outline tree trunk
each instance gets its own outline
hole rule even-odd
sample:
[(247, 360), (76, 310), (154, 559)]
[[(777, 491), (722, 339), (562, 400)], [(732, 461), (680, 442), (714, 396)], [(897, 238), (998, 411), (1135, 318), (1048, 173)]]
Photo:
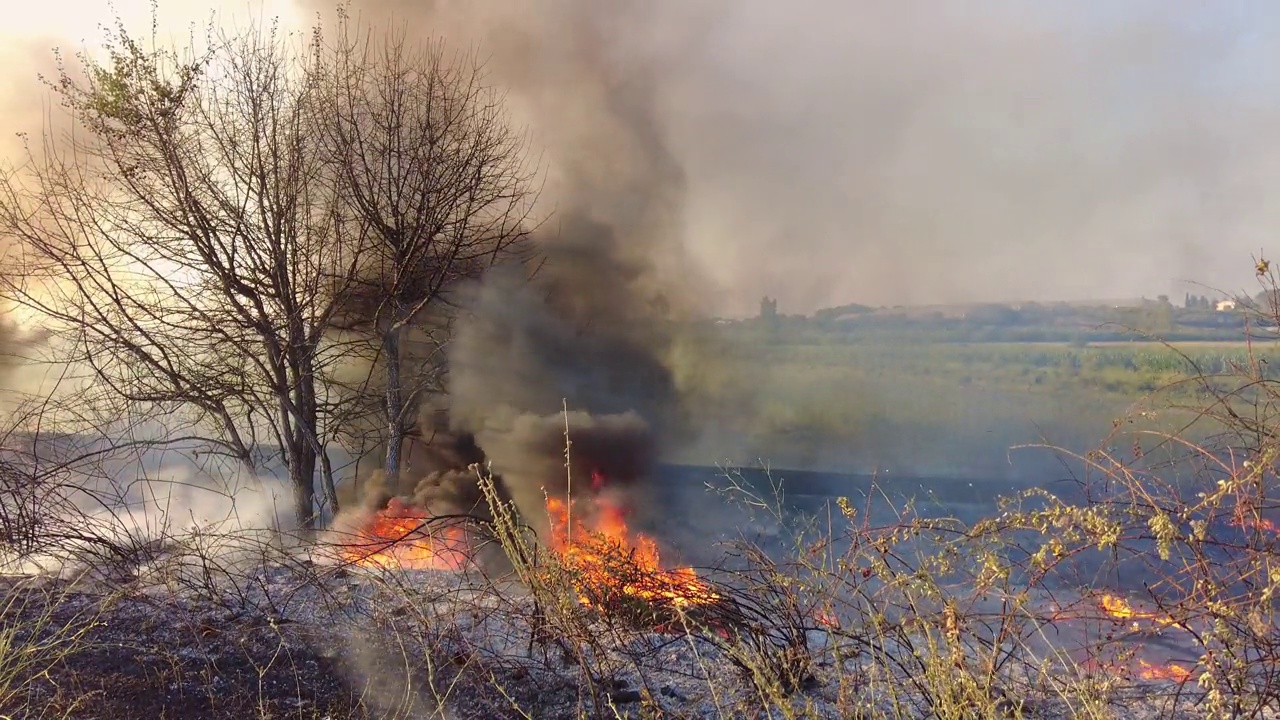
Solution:
[(386, 450), (384, 460), (385, 485), (394, 492), (399, 483), (403, 442), (405, 434), (403, 384), (401, 361), (401, 347), (400, 329), (396, 328), (386, 332), (383, 339), (386, 362), (386, 381), (385, 404), (387, 427)]
[(303, 373), (298, 383), (298, 387), (296, 404), (302, 417), (299, 421), (298, 429), (306, 434), (299, 439), (309, 444), (311, 452), (311, 465), (313, 476), (319, 462), (322, 498), (333, 518), (340, 510), (331, 463), (324, 445), (319, 439), (319, 418), (315, 377), (308, 360), (307, 372)]
[(300, 530), (308, 533), (315, 528), (314, 478), (317, 457), (309, 442), (302, 438), (296, 437), (290, 440), (294, 447), (290, 450), (291, 460), (289, 464), (290, 482), (293, 489), (295, 512)]
[(336, 492), (334, 476), (331, 461), (327, 453), (323, 451), (319, 453), (319, 458), (322, 486), (323, 495), (332, 517), (336, 517), (340, 510), (338, 498)]
[(309, 358), (301, 358), (291, 364), (290, 372), (294, 379), (292, 391), (284, 389), (284, 393), (291, 394), (292, 413), (282, 407), (283, 426), (288, 429), (287, 437), (290, 481), (293, 488), (295, 509), (300, 528), (306, 535), (316, 528), (317, 509), (315, 503), (315, 477), (318, 457), (322, 449), (318, 445), (318, 423), (314, 376), (308, 363)]

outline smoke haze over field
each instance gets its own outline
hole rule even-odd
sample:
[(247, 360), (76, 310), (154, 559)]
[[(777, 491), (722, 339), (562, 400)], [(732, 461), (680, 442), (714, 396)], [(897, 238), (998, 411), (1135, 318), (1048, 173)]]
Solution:
[[(1257, 3), (1101, 2), (1002, 0), (950, 9), (917, 0), (896, 3), (747, 0), (625, 2), (457, 0), (372, 0), (351, 5), (365, 20), (405, 19), (414, 33), (443, 35), (458, 47), (477, 42), (546, 151), (552, 183), (587, 169), (620, 189), (638, 172), (662, 175), (681, 212), (672, 235), (707, 272), (705, 311), (728, 314), (752, 313), (763, 293), (779, 297), (785, 313), (850, 302), (897, 304), (1010, 299), (1066, 299), (1180, 292), (1172, 281), (1189, 280), (1231, 289), (1250, 287), (1248, 255), (1268, 246), (1280, 214), (1267, 192), (1280, 176), (1278, 53), (1266, 40), (1280, 26), (1280, 11)], [(58, 0), (24, 7), (6, 22), (0, 101), (5, 152), (15, 130), (38, 131), (46, 95), (34, 79), (56, 44), (68, 54), (97, 39), (96, 24), (109, 20), (110, 9), (84, 0)], [(327, 22), (335, 4), (326, 0), (225, 1), (212, 11), (261, 17), (282, 12), (288, 25), (307, 21), (318, 11)], [(161, 3), (162, 32), (179, 37), (211, 11)], [(610, 106), (624, 96), (645, 101), (646, 125), (619, 134)], [(117, 2), (128, 21), (145, 23), (147, 2)], [(599, 44), (588, 48), (569, 40), (590, 36)], [(635, 92), (608, 95), (623, 82)], [(680, 267), (678, 253), (660, 261)]]
[[(1250, 254), (1267, 247), (1280, 215), (1268, 192), (1280, 177), (1280, 76), (1272, 42), (1280, 12), (1264, 5), (1137, 1), (999, 0), (953, 8), (917, 0), (890, 3), (826, 0), (355, 0), (350, 11), (375, 32), (390, 22), (417, 40), (443, 36), (455, 50), (477, 46), (518, 121), (529, 125), (533, 151), (544, 152), (547, 186), (538, 214), (552, 218), (540, 231), (550, 263), (532, 286), (500, 274), (472, 292), (477, 318), (463, 324), (454, 347), (450, 423), (497, 448), (494, 432), (522, 438), (517, 446), (540, 447), (563, 398), (601, 419), (604, 436), (633, 436), (627, 457), (644, 457), (651, 433), (668, 431), (686, 373), (707, 355), (676, 348), (654, 320), (685, 316), (754, 314), (762, 294), (777, 297), (785, 314), (852, 302), (881, 304), (1102, 298), (1181, 293), (1177, 279), (1252, 290)], [(52, 65), (48, 49), (92, 47), (112, 11), (88, 0), (56, 0), (24, 9), (1, 32), (8, 74), (0, 81), (0, 151), (12, 151), (10, 130), (38, 132), (49, 97), (33, 76)], [(315, 17), (331, 27), (335, 0), (223, 0), (212, 7), (224, 23), (283, 14), (282, 25), (300, 30)], [(161, 34), (178, 40), (212, 11), (161, 1)], [(148, 2), (118, 2), (129, 26), (145, 35)]]
[[(383, 21), (392, 13), (414, 30), (443, 35), (456, 45), (479, 41), (499, 82), (510, 87), (555, 173), (588, 169), (622, 188), (636, 169), (683, 180), (668, 186), (682, 209), (677, 235), (709, 274), (710, 312), (750, 314), (763, 293), (780, 297), (783, 312), (802, 312), (845, 302), (896, 303), (1149, 296), (1180, 291), (1173, 281), (1190, 280), (1232, 289), (1251, 288), (1248, 257), (1267, 245), (1280, 214), (1267, 192), (1280, 172), (1276, 51), (1265, 40), (1280, 22), (1280, 13), (1261, 4), (1126, 3), (1008, 0), (951, 7), (915, 0), (895, 3), (751, 0), (660, 0), (656, 2), (374, 0), (352, 6), (365, 20)], [(617, 133), (618, 98), (600, 90), (643, 86), (647, 125)], [(305, 0), (307, 10), (329, 10), (326, 0)]]

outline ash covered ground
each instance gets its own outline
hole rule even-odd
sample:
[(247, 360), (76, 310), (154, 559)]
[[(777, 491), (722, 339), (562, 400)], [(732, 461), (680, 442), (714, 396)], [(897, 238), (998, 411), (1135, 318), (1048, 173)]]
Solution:
[[(570, 603), (572, 620), (545, 607), (516, 579), (489, 571), (387, 570), (333, 561), (332, 548), (320, 544), (289, 552), (263, 549), (256, 558), (209, 557), (172, 547), (125, 566), (91, 568), (77, 581), (6, 577), (3, 627), (46, 638), (35, 645), (65, 650), (47, 670), (23, 679), (25, 707), (63, 718), (329, 717), (551, 718), (608, 717), (719, 718), (936, 716), (911, 683), (908, 668), (885, 667), (883, 652), (912, 652), (882, 640), (879, 654), (858, 651), (865, 617), (822, 618), (817, 607), (802, 607), (792, 628), (783, 617), (763, 634), (711, 625), (644, 627)], [(780, 558), (791, 532), (762, 508), (735, 515), (718, 494), (682, 489), (683, 511), (667, 513), (671, 559), (698, 564), (713, 558), (731, 571), (734, 536), (776, 548)], [(1033, 667), (1012, 663), (1000, 672), (998, 707), (1009, 717), (1076, 718), (1082, 709), (1063, 700)], [(784, 707), (763, 694), (741, 662), (763, 636), (796, 640), (808, 660)], [(1135, 680), (1110, 687), (1105, 696), (1112, 717), (1195, 717), (1192, 689), (1171, 682)], [(1155, 628), (1125, 622), (1113, 628), (1147, 650), (1178, 646)], [(1086, 629), (1066, 617), (1043, 634), (1041, 650), (1070, 647)], [(742, 579), (700, 568), (700, 577), (741, 590), (745, 602), (765, 592)], [(1080, 602), (1062, 594), (1041, 600), (1045, 613)], [(786, 521), (800, 522), (807, 513), (796, 511)]]
[[(614, 716), (597, 714), (580, 667), (555, 642), (539, 643), (528, 621), (535, 609), (514, 588), (506, 597), (452, 572), (417, 571), (372, 579), (359, 572), (334, 574), (325, 581), (274, 567), (249, 580), (254, 589), (241, 596), (201, 597), (146, 586), (118, 595), (9, 588), (7, 620), (33, 626), (95, 618), (68, 656), (27, 688), (27, 707), (75, 718), (331, 717), (568, 718)], [(629, 668), (615, 677), (598, 679), (609, 707), (621, 717), (784, 717), (784, 709), (760, 707), (756, 691), (718, 645), (676, 633), (636, 633), (606, 640), (611, 654), (598, 662)], [(803, 717), (842, 718), (855, 706), (868, 717), (895, 716), (902, 703), (920, 705), (918, 717), (930, 717), (924, 703), (903, 686), (896, 704), (883, 686), (858, 688), (866, 669), (856, 657), (841, 661), (830, 656), (831, 640), (824, 631), (810, 631), (809, 645), (817, 660), (811, 681), (793, 696), (792, 711)], [(1112, 699), (1120, 717), (1171, 717), (1167, 683), (1151, 683), (1118, 691)], [(1024, 716), (1053, 718), (1074, 716), (1061, 702), (1024, 696)]]

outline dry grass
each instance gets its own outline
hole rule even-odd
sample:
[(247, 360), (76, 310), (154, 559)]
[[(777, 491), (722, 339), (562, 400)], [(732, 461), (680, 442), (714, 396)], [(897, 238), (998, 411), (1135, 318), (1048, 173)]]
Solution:
[[(604, 553), (591, 573), (535, 536), (481, 468), (475, 469), (488, 504), (485, 518), (460, 518), (489, 561), (467, 573), (407, 572), (323, 561), (275, 535), (241, 529), (193, 528), (140, 538), (117, 533), (67, 539), (97, 526), (67, 521), (65, 503), (31, 504), (60, 478), (10, 472), (6, 477), (27, 501), (1, 517), (11, 555), (22, 556), (61, 542), (62, 554), (93, 563), (92, 584), (8, 582), (0, 609), (0, 706), (10, 717), (767, 718), (1079, 718), (1162, 717), (1258, 718), (1280, 716), (1280, 636), (1276, 622), (1280, 505), (1275, 489), (1280, 444), (1280, 384), (1252, 360), (1215, 377), (1196, 375), (1199, 420), (1227, 431), (1196, 445), (1188, 432), (1155, 435), (1122, 421), (1095, 453), (1064, 457), (1078, 472), (1067, 492), (1032, 491), (1002, 499), (998, 513), (974, 523), (923, 514), (879, 496), (837, 500), (824, 515), (796, 516), (781, 489), (755, 487), (730, 470), (716, 489), (748, 526), (779, 529), (767, 542), (746, 532), (728, 542), (721, 563), (698, 571), (703, 595), (699, 602), (650, 601), (616, 588), (661, 587), (663, 580), (623, 550)], [(1156, 396), (1134, 413), (1167, 412)], [(596, 585), (601, 566), (616, 586)], [(1113, 610), (1123, 600), (1134, 605), (1128, 616)]]
[[(446, 717), (503, 718), (620, 717), (894, 717), (995, 718), (1057, 713), (1075, 717), (1114, 717), (1132, 685), (1056, 649), (1049, 638), (1060, 621), (1045, 610), (1051, 568), (1108, 530), (1102, 508), (1046, 505), (1034, 510), (1010, 509), (1000, 517), (970, 528), (955, 520), (922, 518), (903, 507), (887, 524), (871, 524), (872, 508), (841, 501), (831, 517), (800, 524), (787, 515), (785, 497), (758, 491), (728, 472), (722, 492), (746, 513), (771, 514), (775, 523), (792, 529), (785, 543), (766, 547), (742, 537), (732, 544), (723, 563), (700, 576), (718, 600), (689, 606), (647, 602), (625, 594), (596, 594), (584, 605), (582, 570), (539, 542), (481, 474), (490, 505), (489, 521), (472, 525), (473, 535), (500, 549), (507, 568), (438, 580), (411, 573), (314, 563), (274, 539), (246, 532), (191, 531), (165, 538), (160, 551), (118, 572), (97, 572), (94, 602), (46, 597), (13, 627), (49, 627), (50, 634), (13, 633), (0, 662), (19, 699), (39, 700), (69, 717)], [(611, 576), (635, 587), (651, 580), (622, 553), (605, 561)], [(1027, 544), (1026, 533), (1054, 534), (1065, 546)], [(161, 623), (142, 622), (138, 602), (154, 606)], [(106, 553), (94, 545), (95, 562), (129, 553)], [(1091, 651), (1101, 657), (1106, 642), (1094, 637)], [(1065, 515), (1079, 536), (1059, 528)], [(1054, 547), (1052, 557), (1026, 548)]]
[[(1057, 620), (1043, 613), (1042, 583), (1024, 569), (1044, 559), (1011, 542), (1013, 533), (1053, 513), (1010, 513), (996, 524), (972, 528), (904, 513), (891, 525), (876, 527), (846, 502), (824, 533), (807, 526), (796, 531), (787, 554), (740, 538), (723, 565), (702, 574), (721, 600), (701, 606), (650, 605), (632, 598), (598, 598), (591, 607), (580, 602), (583, 579), (578, 569), (539, 543), (508, 507), (491, 495), (494, 519), (488, 540), (503, 547), (510, 572), (454, 578), (437, 585), (411, 573), (313, 565), (265, 549), (254, 563), (225, 552), (225, 544), (187, 542), (164, 563), (152, 563), (146, 588), (97, 599), (69, 614), (47, 593), (12, 626), (0, 664), (18, 698), (43, 679), (62, 689), (54, 706), (73, 717), (101, 717), (97, 710), (110, 707), (115, 717), (180, 716), (179, 704), (203, 708), (209, 717), (315, 717), (321, 705), (345, 713), (334, 717), (422, 717), (448, 706), (456, 717), (1015, 717), (1025, 709), (1062, 709), (1077, 717), (1114, 717), (1126, 684), (1088, 673), (1075, 657), (1045, 651), (1043, 639)], [(165, 610), (158, 626), (128, 615), (159, 588)], [(742, 483), (725, 489), (744, 503), (766, 505), (764, 497)], [(308, 696), (308, 688), (328, 683), (339, 705)], [(619, 556), (611, 566), (635, 584), (639, 571)], [(327, 673), (315, 674), (316, 657), (334, 658)], [(103, 628), (128, 626), (128, 643)], [(354, 647), (360, 650), (359, 662), (336, 660)]]

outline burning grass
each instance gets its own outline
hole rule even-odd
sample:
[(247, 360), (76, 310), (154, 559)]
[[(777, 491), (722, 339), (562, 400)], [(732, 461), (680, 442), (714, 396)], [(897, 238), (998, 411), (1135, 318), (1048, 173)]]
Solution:
[(446, 570), (463, 570), (471, 557), (472, 546), (465, 527), (457, 523), (442, 523), (425, 509), (409, 507), (398, 498), (393, 498), (385, 508), (378, 510), (349, 538), (344, 538), (336, 543), (339, 557), (350, 564), (386, 569)]
[[(581, 702), (602, 718), (622, 694), (618, 689), (661, 676), (660, 659), (673, 642), (684, 642), (701, 661), (703, 682), (727, 683), (730, 675), (750, 691), (733, 702), (761, 702), (770, 707), (808, 707), (821, 717), (883, 717), (882, 713), (955, 717), (959, 708), (986, 708), (990, 717), (1016, 715), (1026, 703), (1010, 698), (1035, 698), (1041, 709), (1092, 707), (1091, 715), (1103, 718), (1126, 694), (1125, 677), (1146, 685), (1183, 686), (1197, 676), (1195, 668), (1180, 662), (1154, 662), (1134, 637), (1180, 626), (1168, 612), (1146, 609), (1136, 600), (1113, 592), (1082, 596), (1102, 625), (1091, 630), (1088, 613), (1052, 611), (1036, 600), (1051, 588), (1044, 578), (1025, 585), (1025, 570), (1038, 562), (1010, 563), (1009, 557), (1026, 548), (1013, 542), (1016, 531), (1034, 525), (1042, 514), (1011, 509), (993, 525), (966, 526), (953, 520), (924, 519), (901, 507), (889, 525), (871, 525), (872, 509), (841, 503), (837, 525), (798, 527), (789, 549), (780, 554), (740, 537), (735, 554), (741, 562), (701, 575), (690, 568), (664, 566), (655, 540), (630, 528), (623, 508), (599, 494), (585, 496), (583, 504), (547, 499), (551, 535), (541, 540), (530, 537), (516, 514), (490, 490), (495, 538), (504, 549), (533, 604), (508, 611), (528, 624), (527, 654), (538, 647), (555, 648), (587, 691)], [(440, 558), (439, 540), (387, 522), (367, 528), (393, 528), (402, 543), (425, 545), (402, 555), (385, 551), (381, 558)], [(727, 491), (748, 507), (768, 507), (771, 501), (743, 484), (731, 483)], [(772, 500), (779, 526), (796, 528), (780, 497)], [(396, 509), (394, 516), (424, 521), (420, 513)], [(1046, 637), (1070, 632), (1075, 639), (1049, 644)], [(359, 563), (383, 568), (383, 560), (363, 556)], [(420, 616), (424, 629), (437, 621), (424, 610)], [(815, 705), (815, 695), (838, 698)]]
[[(600, 492), (569, 502), (552, 497), (545, 502), (551, 529), (548, 538), (531, 538), (515, 512), (490, 489), (493, 540), (501, 544), (532, 604), (512, 613), (528, 623), (528, 648), (555, 647), (588, 690), (584, 700), (599, 715), (617, 698), (619, 678), (646, 678), (660, 671), (652, 664), (672, 642), (684, 637), (698, 657), (733, 671), (755, 699), (772, 708), (813, 702), (813, 693), (838, 695), (818, 716), (877, 717), (889, 706), (896, 714), (968, 717), (957, 708), (987, 708), (985, 717), (1017, 715), (1025, 703), (1010, 698), (1037, 698), (1042, 714), (1052, 708), (1092, 708), (1083, 716), (1108, 717), (1129, 690), (1142, 687), (1146, 703), (1168, 697), (1163, 713), (1174, 718), (1185, 701), (1208, 702), (1212, 656), (1194, 648), (1212, 633), (1211, 607), (1168, 601), (1168, 591), (1144, 599), (1128, 593), (1081, 590), (1079, 599), (1061, 607), (1073, 562), (1102, 546), (1124, 547), (1153, 539), (1153, 522), (1121, 524), (1113, 501), (1068, 505), (1041, 491), (1009, 499), (1002, 514), (974, 525), (916, 516), (911, 507), (895, 507), (892, 523), (874, 525), (871, 498), (862, 509), (842, 500), (835, 522), (822, 527), (788, 517), (782, 497), (771, 500), (744, 484), (731, 482), (726, 490), (745, 507), (773, 507), (779, 527), (793, 528), (789, 546), (769, 549), (740, 537), (734, 554), (740, 562), (702, 575), (690, 568), (664, 564), (655, 539), (631, 529), (624, 509)], [(455, 569), (465, 565), (449, 534), (424, 530), (433, 524), (424, 511), (392, 505), (361, 531), (360, 552), (346, 548), (354, 563), (376, 568)], [(1241, 686), (1231, 694), (1239, 707), (1269, 705), (1254, 689)], [(1169, 644), (1202, 657), (1188, 660), (1157, 657)], [(1158, 546), (1131, 555), (1161, 558)]]
[[(742, 508), (769, 508), (786, 542), (769, 546), (742, 536), (733, 543), (735, 562), (702, 572), (664, 562), (655, 539), (635, 530), (598, 478), (580, 499), (546, 498), (550, 535), (536, 539), (483, 477), (492, 517), (487, 539), (501, 546), (524, 590), (519, 599), (483, 589), (497, 607), (423, 605), (411, 584), (385, 586), (407, 610), (389, 624), (419, 638), (423, 646), (446, 647), (467, 672), (506, 667), (501, 693), (516, 695), (529, 662), (581, 692), (564, 714), (541, 707), (543, 717), (611, 717), (619, 705), (676, 714), (705, 701), (690, 717), (725, 717), (751, 706), (812, 717), (1118, 717), (1118, 708), (1140, 697), (1152, 716), (1177, 717), (1189, 708), (1230, 716), (1263, 716), (1280, 709), (1267, 658), (1279, 658), (1268, 590), (1280, 577), (1268, 572), (1274, 539), (1255, 518), (1265, 461), (1235, 465), (1235, 473), (1211, 485), (1164, 487), (1127, 465), (1113, 464), (1100, 481), (1081, 479), (1086, 501), (1069, 503), (1039, 489), (1006, 499), (999, 514), (973, 524), (919, 516), (911, 506), (893, 506), (888, 517), (869, 496), (861, 506), (842, 499), (833, 518), (795, 517), (781, 496), (770, 498), (727, 473), (725, 491)], [(348, 561), (367, 568), (451, 571), (469, 566), (463, 548), (475, 538), (418, 510), (394, 503), (369, 521), (343, 550)], [(451, 634), (440, 635), (441, 616), (483, 616)], [(665, 696), (661, 691), (673, 662), (692, 678)], [(1079, 577), (1081, 570), (1125, 580), (1112, 590)], [(511, 636), (495, 650), (493, 636)]]
[[(286, 581), (271, 581), (224, 562), (204, 544), (189, 565), (219, 583), (169, 583), (182, 602), (130, 589), (129, 614), (107, 624), (118, 632), (81, 654), (85, 633), (47, 612), (22, 615), (49, 630), (30, 634), (18, 623), (0, 627), (0, 687), (11, 701), (67, 667), (73, 656), (97, 658), (95, 695), (115, 716), (128, 717), (119, 669), (131, 663), (139, 669), (129, 678), (160, 676), (184, 701), (236, 692), (235, 717), (304, 715), (302, 690), (334, 677), (397, 680), (367, 694), (400, 702), (416, 692), (457, 718), (813, 717), (818, 718), (1076, 718), (1161, 717), (1260, 718), (1280, 716), (1280, 635), (1276, 616), (1280, 443), (1280, 386), (1246, 366), (1235, 370), (1239, 393), (1220, 397), (1221, 377), (1204, 386), (1216, 424), (1235, 429), (1212, 446), (1194, 445), (1177, 436), (1125, 435), (1123, 422), (1098, 452), (1073, 458), (1087, 470), (1075, 479), (1071, 499), (1039, 489), (1003, 499), (997, 512), (977, 522), (920, 515), (913, 505), (841, 498), (826, 515), (796, 515), (776, 486), (772, 495), (728, 472), (722, 489), (744, 526), (773, 532), (735, 537), (721, 566), (695, 571), (664, 558), (655, 539), (635, 530), (598, 476), (580, 498), (546, 498), (550, 534), (536, 539), (486, 477), (479, 478), (492, 517), (482, 526), (393, 502), (333, 548), (347, 565), (390, 571), (358, 574), (294, 561)], [(378, 649), (381, 665), (313, 671), (340, 654), (303, 652), (343, 637)], [(512, 566), (510, 577), (468, 573), (477, 541), (496, 543)], [(187, 642), (162, 676), (151, 659), (177, 625), (188, 627)], [(174, 716), (159, 689), (145, 710)], [(255, 639), (245, 664), (229, 660), (245, 638)], [(146, 624), (146, 606), (169, 614)], [(406, 717), (401, 706), (370, 716)]]
[(590, 607), (611, 608), (634, 600), (658, 608), (685, 609), (717, 602), (721, 596), (690, 567), (662, 568), (657, 541), (641, 533), (633, 533), (627, 525), (623, 508), (597, 497), (589, 520), (583, 521), (581, 512), (575, 516), (573, 510), (578, 501), (566, 501), (559, 498), (547, 498), (547, 508), (551, 521), (550, 545), (574, 576), (580, 602)]
[[(657, 541), (646, 534), (632, 531), (626, 520), (627, 509), (597, 492), (582, 500), (547, 497), (546, 508), (551, 527), (546, 546), (556, 557), (556, 568), (568, 574), (578, 601), (585, 607), (616, 616), (626, 616), (651, 627), (674, 621), (678, 612), (721, 602), (722, 596), (691, 567), (664, 568)], [(386, 508), (376, 511), (357, 531), (335, 543), (338, 556), (345, 562), (367, 568), (458, 571), (466, 569), (474, 556), (475, 539), (461, 524), (446, 524), (425, 509), (411, 507), (394, 497)], [(596, 473), (592, 485), (598, 491), (607, 480)]]
[[(1109, 648), (1142, 649), (1129, 637), (1089, 631), (1083, 612), (1053, 614), (1037, 598), (1045, 583), (1026, 585), (1014, 570), (1012, 532), (1042, 516), (1011, 508), (995, 528), (921, 517), (902, 507), (884, 524), (871, 523), (874, 507), (841, 503), (831, 523), (786, 516), (785, 501), (730, 482), (726, 491), (740, 507), (769, 507), (788, 542), (774, 548), (742, 536), (734, 543), (737, 562), (700, 572), (664, 563), (655, 541), (631, 527), (622, 509), (595, 495), (573, 506), (548, 503), (553, 532), (548, 538), (533, 538), (510, 507), (490, 492), (494, 521), (485, 528), (506, 552), (526, 592), (512, 593), (500, 582), (440, 568), (441, 557), (453, 562), (443, 525), (421, 511), (394, 505), (372, 520), (355, 542), (342, 547), (353, 565), (388, 571), (337, 576), (320, 567), (305, 579), (240, 582), (240, 587), (277, 587), (254, 604), (265, 625), (202, 616), (190, 618), (191, 642), (209, 648), (217, 638), (294, 629), (332, 644), (351, 632), (382, 648), (382, 661), (428, 691), (428, 705), (447, 705), (456, 717), (731, 717), (761, 711), (777, 717), (1018, 717), (1117, 717), (1124, 702), (1160, 700), (1164, 689), (1191, 686), (1204, 672), (1203, 664), (1158, 661), (1150, 655), (1106, 657)], [(1080, 598), (1105, 624), (1184, 632), (1178, 608), (1150, 605), (1135, 596), (1114, 592)], [(282, 675), (293, 665), (254, 655), (272, 681), (277, 705), (297, 693)], [(355, 595), (337, 615), (297, 599), (324, 585), (324, 595)], [(205, 680), (178, 669), (187, 699)], [(362, 668), (326, 670), (361, 685)], [(1080, 631), (1072, 642), (1046, 643), (1045, 636)], [(404, 689), (382, 688), (378, 697), (403, 698)], [(1164, 714), (1174, 718), (1180, 704), (1170, 698)], [(289, 653), (308, 657), (293, 639)], [(1068, 654), (1069, 645), (1092, 655)], [(1186, 701), (1204, 699), (1187, 689)], [(221, 707), (246, 707), (223, 699)]]

